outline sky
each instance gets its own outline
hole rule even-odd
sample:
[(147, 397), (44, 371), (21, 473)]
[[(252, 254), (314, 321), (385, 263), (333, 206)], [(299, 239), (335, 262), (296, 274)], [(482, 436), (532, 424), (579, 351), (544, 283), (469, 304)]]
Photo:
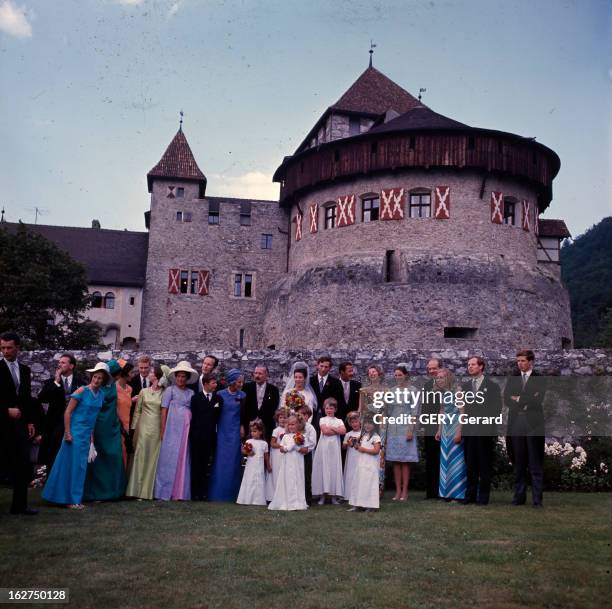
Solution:
[(180, 110), (185, 111), (183, 128), (199, 166), (208, 178), (207, 195), (277, 199), (279, 186), (270, 179), (285, 155), (291, 155), (324, 110), (342, 95), (367, 66), (371, 39), (376, 45), (373, 65), (415, 96), (426, 87), (423, 100), (432, 110), (473, 126), (507, 131), (535, 138), (558, 153), (562, 168), (553, 185), (554, 199), (544, 218), (564, 218), (574, 237), (612, 213), (612, 0), (308, 0), (0, 0), (0, 202), (8, 221), (34, 222), (37, 207), (39, 223), (87, 227), (95, 217), (104, 228), (144, 230), (143, 213), (150, 207), (145, 175), (158, 162), (178, 128)]

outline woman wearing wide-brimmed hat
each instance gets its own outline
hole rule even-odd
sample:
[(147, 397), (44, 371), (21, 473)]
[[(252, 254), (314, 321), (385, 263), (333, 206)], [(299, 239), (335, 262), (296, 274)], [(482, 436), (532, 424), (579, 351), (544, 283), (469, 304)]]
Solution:
[[(127, 483), (123, 458), (123, 452), (121, 434), (121, 425), (117, 410), (117, 390), (116, 383), (112, 382), (109, 386), (103, 387), (104, 400), (96, 421), (93, 441), (97, 454), (95, 460), (88, 465), (84, 495), (84, 501), (104, 501), (115, 500), (123, 497)], [(112, 359), (107, 363), (111, 375), (116, 382), (126, 361)]]
[(191, 494), (189, 435), (191, 416), (191, 398), (194, 392), (186, 386), (197, 382), (198, 374), (187, 361), (181, 361), (170, 372), (168, 376), (169, 380), (172, 384), (164, 391), (162, 398), (162, 439), (156, 475), (154, 495), (156, 499), (169, 500), (190, 500)]
[(111, 379), (109, 368), (105, 363), (99, 363), (93, 368), (86, 371), (90, 373), (89, 384), (76, 390), (71, 396), (64, 415), (64, 425), (65, 431), (63, 440), (42, 494), (43, 498), (51, 502), (64, 505), (74, 509), (83, 509), (82, 500), (91, 440), (95, 422), (104, 400), (103, 386), (108, 384)]
[(246, 396), (241, 390), (244, 379), (243, 373), (237, 369), (231, 369), (227, 374), (228, 387), (218, 393), (223, 402), (217, 429), (217, 444), (209, 486), (208, 498), (212, 501), (228, 501), (235, 502), (238, 496), (241, 480), (241, 436), (244, 436), (244, 429), (241, 429), (240, 419), (242, 403)]

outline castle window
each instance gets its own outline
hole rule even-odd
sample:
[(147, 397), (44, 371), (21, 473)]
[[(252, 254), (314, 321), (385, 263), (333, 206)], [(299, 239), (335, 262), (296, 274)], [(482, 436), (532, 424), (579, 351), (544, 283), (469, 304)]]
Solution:
[(252, 206), (250, 201), (242, 201), (240, 204), (240, 225), (245, 226), (251, 226), (251, 214)]
[(399, 281), (399, 259), (397, 253), (393, 250), (387, 250), (385, 255), (384, 274), (385, 282), (395, 282)]
[(467, 142), (467, 149), (470, 150), (475, 150), (475, 139), (473, 136), (469, 136)]
[(181, 222), (183, 221), (183, 212), (181, 211), (177, 211), (176, 214), (176, 221)]
[(359, 135), (360, 133), (360, 118), (358, 117), (350, 117), (349, 120), (349, 136)]
[(189, 281), (189, 271), (185, 270), (181, 270), (180, 275), (180, 293), (184, 294), (188, 293)]
[(218, 225), (220, 217), (220, 206), (219, 201), (209, 201), (208, 222), (209, 225)]
[(176, 197), (179, 198), (183, 198), (184, 196), (184, 187), (177, 187), (176, 190)]
[(510, 197), (506, 197), (504, 200), (504, 223), (508, 225), (515, 226), (516, 224), (516, 200)]
[(192, 294), (197, 294), (199, 285), (198, 278), (198, 272), (196, 271), (191, 271), (190, 288), (189, 292)]
[(132, 306), (136, 305), (135, 304), (135, 297), (133, 296), (132, 295), (129, 299), (129, 304)]
[(469, 339), (475, 338), (478, 330), (477, 328), (469, 327), (444, 327), (444, 338)]
[(272, 249), (272, 234), (262, 234), (261, 237), (261, 249)]
[(336, 204), (334, 203), (328, 205), (324, 207), (324, 228), (329, 229), (334, 228), (336, 224)]
[(375, 196), (363, 198), (362, 203), (362, 222), (366, 223), (376, 221), (379, 219), (380, 206), (379, 197)]
[(239, 347), (241, 348), (245, 347), (244, 346), (245, 331), (242, 327), (239, 331)]
[(107, 292), (104, 297), (104, 308), (107, 309), (114, 309), (115, 305), (115, 296), (113, 292)]
[(409, 139), (409, 148), (410, 150), (414, 150), (416, 146), (416, 140), (415, 136), (410, 136)]
[(414, 193), (410, 194), (410, 201), (409, 218), (429, 218), (431, 215), (431, 196), (429, 192), (425, 193)]
[(235, 272), (233, 282), (233, 295), (237, 298), (252, 298), (254, 295), (254, 277), (253, 273), (243, 273)]
[(94, 291), (92, 295), (92, 308), (101, 308), (103, 303), (102, 293), (98, 291)]

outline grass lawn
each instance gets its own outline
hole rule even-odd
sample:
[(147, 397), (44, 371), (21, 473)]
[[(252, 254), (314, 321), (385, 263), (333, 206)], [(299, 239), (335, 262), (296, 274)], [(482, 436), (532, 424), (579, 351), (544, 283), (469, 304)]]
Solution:
[[(477, 607), (511, 609), (522, 607), (572, 609), (604, 606), (609, 598), (612, 494), (547, 493), (544, 510), (509, 506), (510, 493), (496, 493), (488, 508), (422, 501), (423, 493), (415, 491), (406, 504), (384, 501), (380, 513), (346, 513), (345, 507), (315, 506), (307, 512), (281, 513), (229, 504), (138, 502), (130, 501), (91, 505), (81, 513), (42, 505), (38, 517), (8, 517), (10, 491), (0, 488), (0, 587), (70, 587), (70, 606), (80, 609), (126, 607), (158, 608), (287, 609), (410, 608), (433, 609)], [(30, 491), (31, 505), (37, 507), (42, 503), (39, 491)]]

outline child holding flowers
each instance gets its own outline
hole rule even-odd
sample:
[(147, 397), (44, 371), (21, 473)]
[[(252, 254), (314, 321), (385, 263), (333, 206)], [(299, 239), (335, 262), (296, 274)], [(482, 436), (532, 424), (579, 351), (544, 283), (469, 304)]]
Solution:
[(304, 457), (302, 453), (305, 449), (305, 439), (304, 434), (298, 431), (298, 425), (302, 415), (290, 415), (287, 420), (287, 432), (283, 435), (280, 445), (280, 466), (276, 486), (273, 497), (267, 509), (276, 510), (304, 510), (308, 508), (305, 498), (304, 465)]
[(363, 432), (357, 446), (358, 456), (357, 463), (348, 499), (351, 506), (348, 511), (365, 511), (369, 512), (379, 508), (379, 455), (381, 448), (381, 439), (377, 432), (376, 427), (371, 416), (365, 416), (363, 424)]
[(268, 447), (267, 441), (263, 440), (265, 433), (263, 422), (259, 419), (256, 419), (249, 424), (250, 433), (249, 438), (244, 444), (242, 448), (242, 454), (248, 457), (237, 500), (237, 504), (250, 505), (266, 505), (265, 486), (265, 471), (271, 472), (269, 460)]
[(286, 432), (286, 424), (289, 411), (285, 406), (277, 409), (274, 415), (274, 419), (277, 424), (272, 433), (269, 452), (270, 458), (270, 466), (271, 470), (266, 474), (266, 499), (268, 502), (272, 500), (276, 486), (281, 457), (280, 450), (282, 438)]
[(343, 447), (346, 451), (344, 470), (344, 496), (348, 498), (350, 494), (359, 455), (358, 451), (359, 441), (361, 434), (361, 425), (360, 416), (357, 411), (350, 411), (347, 416), (347, 423), (351, 430), (344, 436)]
[(317, 443), (317, 435), (316, 430), (313, 425), (309, 422), (312, 417), (312, 411), (308, 405), (303, 404), (297, 412), (302, 415), (303, 421), (300, 421), (299, 430), (305, 435), (305, 443), (304, 445), (307, 450), (302, 452), (304, 456), (305, 488), (305, 496), (309, 506), (312, 498), (312, 478), (313, 452)]
[(312, 488), (313, 495), (320, 495), (319, 505), (324, 505), (327, 494), (332, 496), (332, 504), (337, 505), (341, 504), (338, 499), (344, 496), (344, 486), (341, 457), (341, 438), (346, 432), (343, 422), (335, 416), (337, 408), (337, 401), (333, 398), (327, 398), (324, 403), (324, 411), (326, 416), (320, 419), (319, 424), (321, 433), (314, 458), (313, 463)]

